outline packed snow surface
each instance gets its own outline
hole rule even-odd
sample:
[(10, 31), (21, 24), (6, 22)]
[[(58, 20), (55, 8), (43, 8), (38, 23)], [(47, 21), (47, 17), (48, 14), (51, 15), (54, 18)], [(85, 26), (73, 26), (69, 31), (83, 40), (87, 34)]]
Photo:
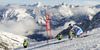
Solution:
[(96, 28), (98, 29), (93, 29), (92, 31), (88, 31), (87, 33), (89, 36), (81, 38), (75, 38), (72, 40), (67, 39), (69, 38), (65, 38), (61, 40), (54, 39), (49, 41), (49, 43), (46, 43), (46, 41), (37, 42), (33, 44), (30, 44), (27, 49), (26, 47), (25, 49), (22, 47), (16, 48), (12, 50), (100, 50), (100, 32), (99, 34), (100, 30), (99, 32), (100, 28)]

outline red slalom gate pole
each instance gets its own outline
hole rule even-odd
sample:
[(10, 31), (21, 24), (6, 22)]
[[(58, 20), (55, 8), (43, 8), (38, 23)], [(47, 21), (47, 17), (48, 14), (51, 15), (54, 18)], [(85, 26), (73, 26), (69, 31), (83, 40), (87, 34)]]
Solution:
[(47, 44), (48, 42), (48, 30), (46, 30), (47, 32)]
[[(50, 30), (50, 40), (52, 40), (51, 31), (51, 27)], [(48, 13), (48, 19), (50, 22), (50, 18)]]
[(50, 31), (50, 40), (52, 40), (51, 32), (51, 28)]
[(48, 42), (48, 34), (47, 23), (47, 13), (45, 13), (46, 21), (46, 26), (47, 38), (47, 44)]

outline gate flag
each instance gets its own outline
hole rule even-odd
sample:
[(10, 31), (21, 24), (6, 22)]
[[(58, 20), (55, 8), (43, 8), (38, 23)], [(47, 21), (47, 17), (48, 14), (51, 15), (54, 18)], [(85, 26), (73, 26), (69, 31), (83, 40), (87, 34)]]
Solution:
[(46, 26), (46, 30), (50, 30), (50, 21), (46, 21), (47, 25)]

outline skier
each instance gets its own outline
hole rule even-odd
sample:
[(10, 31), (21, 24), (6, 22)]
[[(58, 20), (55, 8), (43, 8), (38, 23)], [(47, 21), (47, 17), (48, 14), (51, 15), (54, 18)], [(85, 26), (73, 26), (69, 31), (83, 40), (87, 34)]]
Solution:
[(60, 32), (58, 35), (58, 40), (61, 40), (62, 38), (62, 34)]
[(72, 39), (72, 37), (76, 37), (75, 38), (79, 37), (83, 34), (83, 30), (79, 27), (75, 25), (69, 24), (70, 31), (69, 32), (69, 39)]
[(23, 44), (24, 48), (27, 48), (28, 43), (25, 39)]

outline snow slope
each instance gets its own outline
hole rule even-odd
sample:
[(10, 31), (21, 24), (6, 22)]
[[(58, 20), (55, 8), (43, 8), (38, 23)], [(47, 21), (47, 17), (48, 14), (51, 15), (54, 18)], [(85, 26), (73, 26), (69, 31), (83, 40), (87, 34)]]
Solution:
[(31, 42), (34, 41), (35, 43), (35, 40), (32, 40), (28, 38), (23, 36), (17, 35), (10, 33), (2, 31), (0, 31), (0, 50), (3, 49), (8, 50), (10, 48), (15, 48), (21, 46), (22, 46), (24, 39), (25, 39)]
[[(65, 38), (61, 40), (53, 39), (51, 43), (50, 41), (48, 45), (46, 42), (47, 41), (44, 41), (32, 44), (28, 46), (29, 47), (25, 49), (22, 47), (16, 48), (12, 50), (100, 50), (100, 32), (99, 34), (100, 31), (97, 30), (100, 30), (100, 28), (96, 28), (98, 29), (93, 29), (92, 31), (88, 31), (87, 33), (89, 36), (82, 38), (76, 38), (72, 40), (70, 40), (66, 38)], [(56, 43), (57, 43), (57, 44), (56, 45)]]

